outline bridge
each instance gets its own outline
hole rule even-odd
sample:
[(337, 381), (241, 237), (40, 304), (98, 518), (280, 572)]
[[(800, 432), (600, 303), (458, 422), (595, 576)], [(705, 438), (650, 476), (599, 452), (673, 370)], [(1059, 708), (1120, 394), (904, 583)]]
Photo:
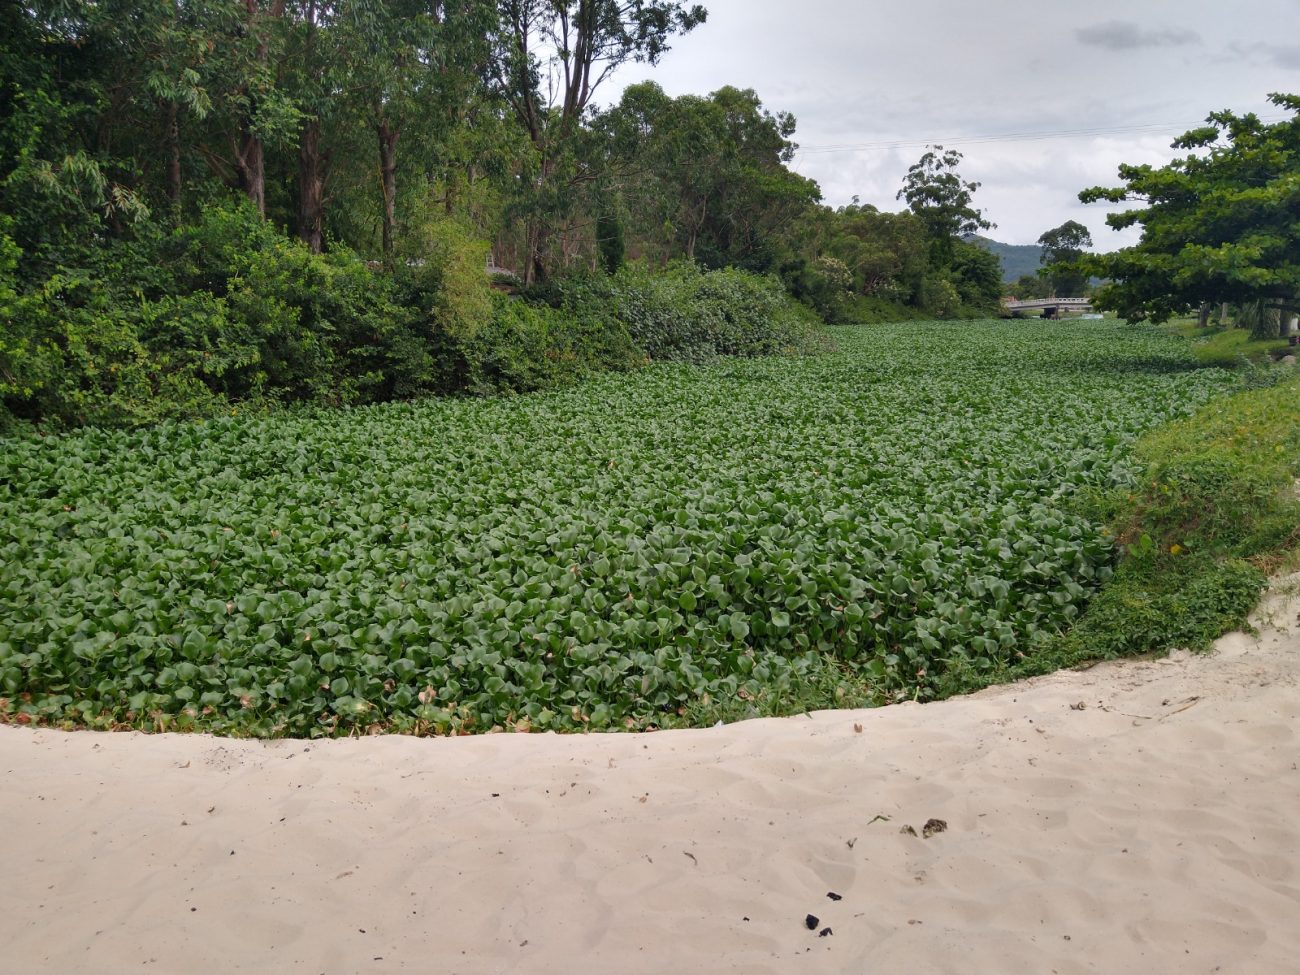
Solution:
[(1064, 297), (1066, 298), (1047, 298), (1023, 300), (1007, 299), (1003, 300), (1003, 308), (1009, 312), (1035, 310), (1043, 311), (1046, 317), (1056, 317), (1064, 310), (1071, 310), (1092, 311), (1091, 299), (1085, 298)]

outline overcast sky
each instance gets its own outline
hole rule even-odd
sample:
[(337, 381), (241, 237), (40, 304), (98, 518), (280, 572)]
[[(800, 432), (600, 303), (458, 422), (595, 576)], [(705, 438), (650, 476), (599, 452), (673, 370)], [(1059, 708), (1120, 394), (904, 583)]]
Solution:
[(798, 120), (796, 170), (818, 181), (826, 203), (839, 207), (855, 196), (882, 209), (902, 209), (895, 197), (907, 169), (932, 141), (957, 148), (965, 155), (960, 174), (983, 184), (974, 199), (998, 227), (988, 235), (1012, 243), (1033, 243), (1042, 232), (1073, 218), (1090, 227), (1098, 250), (1110, 250), (1136, 239), (1105, 227), (1106, 204), (1083, 206), (1077, 192), (1090, 185), (1115, 185), (1118, 163), (1162, 163), (1173, 157), (1168, 142), (1218, 109), (1281, 117), (1264, 99), (1269, 91), (1300, 92), (1300, 0), (986, 0), (699, 0), (709, 11), (708, 22), (677, 41), (658, 67), (628, 66), (609, 80), (596, 99), (608, 105), (627, 84), (650, 77), (672, 95), (706, 94), (726, 84), (755, 89), (769, 111), (792, 111)]

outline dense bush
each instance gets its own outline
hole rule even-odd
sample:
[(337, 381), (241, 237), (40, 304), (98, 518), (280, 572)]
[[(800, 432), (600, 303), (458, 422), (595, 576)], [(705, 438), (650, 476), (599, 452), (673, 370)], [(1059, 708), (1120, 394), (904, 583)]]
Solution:
[(583, 320), (616, 320), (651, 360), (701, 362), (717, 356), (754, 356), (803, 353), (821, 347), (824, 339), (815, 316), (789, 296), (778, 279), (734, 269), (705, 271), (692, 264), (679, 264), (657, 274), (642, 268), (626, 267), (615, 275), (572, 279), (561, 286), (561, 305)]
[[(0, 348), (0, 415), (68, 426), (83, 424), (134, 426), (164, 418), (206, 415), (243, 401), (346, 403), (371, 401), (429, 386), (431, 378), (415, 351), (413, 315), (393, 302), (389, 283), (345, 249), (318, 256), (263, 222), (245, 207), (210, 208), (199, 221), (173, 231), (146, 223), (128, 240), (109, 242), (87, 252), (87, 268), (60, 268), (19, 295), (12, 284), (0, 299), (6, 336)], [(17, 266), (10, 247), (6, 267)]]
[(561, 385), (595, 372), (625, 370), (644, 364), (645, 358), (620, 322), (612, 318), (579, 317), (565, 310), (499, 296), (495, 299), (493, 319), (460, 348), (464, 364), (459, 390), (476, 393), (504, 391), (528, 392)]

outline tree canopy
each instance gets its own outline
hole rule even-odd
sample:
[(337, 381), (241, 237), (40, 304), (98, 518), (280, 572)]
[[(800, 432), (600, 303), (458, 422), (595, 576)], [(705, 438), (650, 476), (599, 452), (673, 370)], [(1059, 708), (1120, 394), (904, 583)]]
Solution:
[(951, 256), (953, 241), (960, 236), (995, 227), (973, 204), (973, 196), (981, 184), (962, 179), (957, 169), (963, 157), (959, 151), (935, 145), (929, 148), (916, 163), (910, 167), (896, 198), (905, 199), (909, 207), (924, 223), (937, 256), (944, 261)]
[(1060, 297), (1081, 296), (1088, 283), (1088, 276), (1073, 269), (1071, 265), (1081, 259), (1088, 248), (1094, 244), (1087, 226), (1070, 219), (1058, 227), (1044, 232), (1037, 241), (1042, 248), (1041, 262), (1044, 267), (1042, 272), (1050, 282), (1052, 290)]
[(1089, 188), (1079, 195), (1084, 202), (1139, 203), (1135, 207), (1108, 215), (1106, 223), (1117, 229), (1140, 225), (1143, 234), (1138, 244), (1107, 254), (1085, 256), (1075, 263), (1079, 273), (1109, 279), (1097, 294), (1096, 303), (1131, 319), (1161, 321), (1211, 303), (1263, 304), (1292, 313), (1300, 306), (1300, 121), (1300, 95), (1272, 94), (1270, 103), (1292, 114), (1290, 119), (1266, 124), (1257, 115), (1217, 112), (1208, 116), (1207, 124), (1179, 137), (1172, 146), (1189, 152), (1162, 167), (1125, 165), (1118, 170), (1123, 186)]

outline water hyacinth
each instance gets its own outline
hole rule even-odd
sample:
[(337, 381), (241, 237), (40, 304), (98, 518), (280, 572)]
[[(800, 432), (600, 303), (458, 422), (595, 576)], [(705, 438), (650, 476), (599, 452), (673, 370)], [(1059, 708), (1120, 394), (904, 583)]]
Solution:
[(802, 359), (725, 360), (702, 368), (666, 365), (524, 398), (394, 405), (4, 441), (0, 457), (0, 694), (11, 717), (307, 736), (368, 728), (435, 731), (646, 727), (695, 700), (782, 692), (829, 658), (886, 690), (923, 695), (949, 667), (990, 668), (1068, 626), (1109, 574), (1114, 543), (1078, 511), (1078, 492), (1131, 481), (1130, 442), (1142, 431), (1191, 411), (1230, 382), (1221, 371), (1194, 369), (1181, 346), (1153, 331), (1111, 323), (916, 323), (837, 332), (839, 351)]

